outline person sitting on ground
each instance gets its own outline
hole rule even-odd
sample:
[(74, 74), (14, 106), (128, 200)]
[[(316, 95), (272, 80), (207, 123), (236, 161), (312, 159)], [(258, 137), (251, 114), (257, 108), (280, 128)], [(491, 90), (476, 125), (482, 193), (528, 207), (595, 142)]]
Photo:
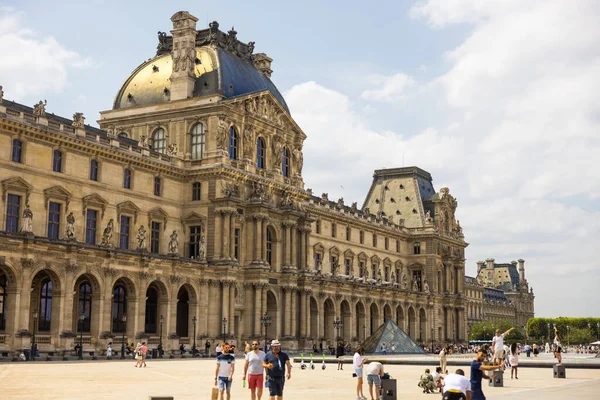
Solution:
[(441, 367), (437, 366), (435, 371), (432, 375), (435, 387), (440, 390), (440, 394), (442, 392), (444, 375)]
[(442, 400), (471, 400), (471, 384), (469, 380), (464, 376), (464, 371), (458, 368), (454, 374), (449, 374), (444, 377), (443, 394)]
[(423, 393), (433, 393), (435, 390), (435, 386), (434, 381), (429, 368), (426, 368), (424, 374), (421, 375), (418, 385), (420, 387), (423, 389)]

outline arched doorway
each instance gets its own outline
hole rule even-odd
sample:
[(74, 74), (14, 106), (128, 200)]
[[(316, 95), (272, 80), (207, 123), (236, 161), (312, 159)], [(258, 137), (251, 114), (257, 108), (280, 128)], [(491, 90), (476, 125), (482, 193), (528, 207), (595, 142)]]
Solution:
[(268, 342), (270, 338), (277, 338), (280, 336), (279, 329), (280, 324), (279, 317), (279, 311), (277, 299), (274, 293), (270, 289), (267, 292), (267, 308), (266, 313), (270, 316), (271, 320), (271, 325), (267, 327), (263, 333), (266, 337)]
[(315, 298), (311, 296), (310, 299), (310, 337), (314, 340), (318, 340), (319, 336), (318, 328), (319, 314), (318, 306), (317, 302)]
[(341, 340), (345, 341), (349, 341), (351, 338), (351, 312), (349, 303), (345, 299), (340, 306), (341, 314), (341, 318), (343, 325), (340, 332)]
[(384, 322), (388, 322), (387, 321), (392, 319), (392, 313), (391, 308), (387, 303), (384, 307)]
[(335, 343), (335, 331), (333, 323), (335, 316), (335, 308), (332, 300), (328, 298), (324, 303), (324, 317), (323, 321), (324, 325), (324, 337), (328, 344), (332, 344)]
[(186, 288), (182, 286), (179, 290), (177, 297), (176, 334), (180, 337), (189, 337), (189, 294)]
[(416, 339), (415, 333), (416, 327), (416, 315), (414, 310), (412, 306), (411, 306), (408, 311), (408, 333), (410, 337), (414, 340)]
[(33, 331), (33, 315), (37, 310), (38, 316), (36, 329), (41, 335), (48, 334), (58, 334), (58, 323), (60, 316), (60, 282), (57, 276), (51, 270), (42, 270), (35, 275), (32, 282), (31, 301), (30, 305), (31, 311), (30, 323), (31, 331)]
[(404, 312), (401, 306), (397, 306), (396, 311), (396, 323), (398, 326), (398, 327), (404, 331), (405, 331), (406, 327), (405, 326), (405, 321)]
[(357, 336), (362, 343), (365, 339), (366, 323), (366, 315), (365, 308), (362, 302), (358, 301), (355, 308), (356, 310), (356, 328), (355, 326), (356, 334), (356, 338)]
[(419, 340), (423, 342), (427, 336), (427, 319), (425, 310), (422, 307), (419, 312)]
[(370, 307), (370, 334), (374, 334), (373, 333), (379, 326), (379, 311), (377, 305), (373, 302)]
[(0, 331), (5, 331), (6, 327), (6, 306), (7, 294), (8, 280), (6, 275), (0, 268)]
[(160, 317), (166, 314), (167, 290), (163, 283), (157, 280), (149, 285), (146, 290), (145, 318), (144, 325), (144, 332), (148, 334), (159, 334), (159, 329)]

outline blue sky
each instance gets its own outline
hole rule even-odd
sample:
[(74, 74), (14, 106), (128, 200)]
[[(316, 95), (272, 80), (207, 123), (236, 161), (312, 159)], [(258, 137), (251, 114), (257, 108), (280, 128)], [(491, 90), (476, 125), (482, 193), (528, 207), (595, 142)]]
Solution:
[(328, 191), (331, 199), (343, 196), (347, 203), (363, 201), (374, 169), (414, 164), (432, 173), (436, 189), (447, 185), (460, 202), (457, 214), (470, 245), (467, 251), (467, 273), (474, 275), (477, 260), (493, 257), (498, 262), (526, 259), (526, 275), (536, 294), (536, 316), (598, 315), (600, 271), (595, 251), (600, 246), (600, 170), (594, 162), (600, 149), (600, 74), (600, 5), (593, 1), (535, 0), (527, 1), (427, 0), (376, 2), (335, 1), (329, 2), (185, 2), (170, 3), (86, 1), (74, 2), (9, 1), (0, 3), (0, 80), (6, 98), (28, 104), (47, 98), (49, 111), (69, 117), (76, 111), (83, 111), (89, 123), (98, 119), (98, 112), (110, 108), (117, 89), (135, 67), (155, 54), (157, 31), (171, 30), (170, 15), (184, 9), (199, 18), (198, 28), (215, 19), (224, 31), (234, 25), (241, 41), (256, 41), (256, 52), (264, 52), (273, 58), (273, 79), (286, 98), (295, 119), (306, 132), (304, 182), (318, 194)]

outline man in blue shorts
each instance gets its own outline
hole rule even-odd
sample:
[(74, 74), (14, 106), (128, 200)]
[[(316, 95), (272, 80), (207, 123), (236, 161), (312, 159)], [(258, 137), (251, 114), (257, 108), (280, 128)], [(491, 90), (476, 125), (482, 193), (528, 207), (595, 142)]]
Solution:
[(235, 358), (229, 352), (229, 346), (225, 344), (222, 348), (222, 354), (217, 357), (217, 363), (215, 375), (215, 386), (218, 384), (220, 395), (220, 400), (224, 400), (224, 393), (227, 392), (227, 400), (229, 400), (232, 382), (232, 378), (235, 368)]
[[(270, 400), (282, 400), (283, 396), (283, 391), (285, 379), (291, 379), (291, 365), (289, 357), (287, 354), (281, 351), (281, 343), (276, 339), (271, 342), (271, 350), (267, 353), (263, 362), (263, 367), (267, 368), (267, 377), (269, 388)], [(287, 366), (287, 374), (283, 375)]]

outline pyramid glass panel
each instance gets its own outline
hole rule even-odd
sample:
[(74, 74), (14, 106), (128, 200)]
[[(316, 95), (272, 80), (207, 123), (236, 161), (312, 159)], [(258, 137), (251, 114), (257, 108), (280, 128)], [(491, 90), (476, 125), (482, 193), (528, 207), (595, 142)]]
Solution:
[[(378, 328), (370, 337), (366, 339), (362, 346), (366, 354), (382, 354), (384, 346), (387, 351), (387, 354), (426, 354), (422, 347), (415, 342), (401, 329), (391, 320), (388, 320)], [(396, 347), (392, 353), (392, 346)]]

